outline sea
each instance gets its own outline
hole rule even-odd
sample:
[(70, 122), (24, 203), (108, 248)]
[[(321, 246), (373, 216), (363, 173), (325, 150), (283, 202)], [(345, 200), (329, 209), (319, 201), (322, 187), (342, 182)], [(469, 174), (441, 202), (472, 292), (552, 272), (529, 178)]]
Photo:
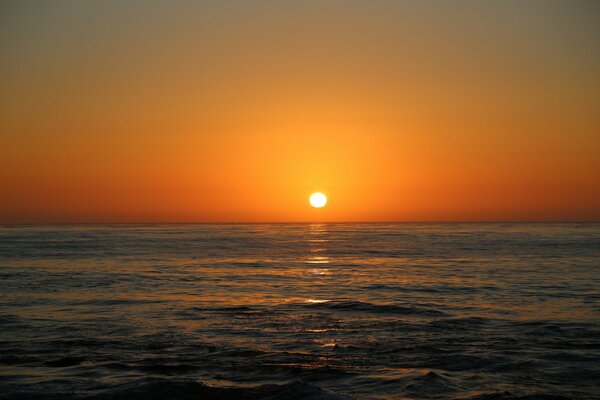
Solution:
[(600, 223), (371, 223), (332, 224), (23, 225), (0, 226), (0, 399), (233, 399), (600, 399)]

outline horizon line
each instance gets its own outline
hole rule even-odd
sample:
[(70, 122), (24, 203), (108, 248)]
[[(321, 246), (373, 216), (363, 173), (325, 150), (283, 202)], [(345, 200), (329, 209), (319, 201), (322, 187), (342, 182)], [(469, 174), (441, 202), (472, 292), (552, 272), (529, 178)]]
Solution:
[(360, 220), (356, 221), (170, 221), (148, 222), (42, 222), (14, 222), (8, 223), (0, 222), (0, 226), (46, 226), (77, 225), (283, 225), (288, 224), (288, 225), (337, 224), (533, 224), (537, 223), (544, 224), (589, 224), (600, 223), (600, 220), (413, 220), (367, 221)]

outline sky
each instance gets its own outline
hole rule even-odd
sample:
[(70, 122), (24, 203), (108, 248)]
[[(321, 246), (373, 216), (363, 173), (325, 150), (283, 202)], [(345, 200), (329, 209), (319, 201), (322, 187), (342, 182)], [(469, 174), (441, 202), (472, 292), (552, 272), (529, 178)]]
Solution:
[[(0, 1), (0, 223), (411, 221), (600, 221), (600, 1), (354, 1), (350, 0), (258, 1), (58, 1)], [(328, 195), (328, 206), (314, 210), (307, 199), (316, 190)]]

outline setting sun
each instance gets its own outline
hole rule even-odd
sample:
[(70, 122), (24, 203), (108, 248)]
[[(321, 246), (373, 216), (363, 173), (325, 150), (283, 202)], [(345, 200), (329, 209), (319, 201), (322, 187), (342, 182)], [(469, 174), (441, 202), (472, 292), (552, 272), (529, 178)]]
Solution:
[(323, 193), (317, 192), (311, 195), (309, 200), (311, 205), (316, 208), (320, 208), (324, 207), (327, 203), (327, 197)]

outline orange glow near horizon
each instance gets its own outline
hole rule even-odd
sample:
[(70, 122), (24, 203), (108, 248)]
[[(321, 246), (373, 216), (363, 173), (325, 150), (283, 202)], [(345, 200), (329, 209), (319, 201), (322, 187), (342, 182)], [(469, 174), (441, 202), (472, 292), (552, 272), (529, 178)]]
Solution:
[[(296, 3), (219, 5), (177, 4), (166, 10), (163, 5), (106, 3), (6, 5), (0, 26), (2, 35), (0, 85), (0, 223), (137, 222), (207, 222), (600, 220), (600, 54), (588, 50), (600, 41), (600, 30), (586, 2), (534, 9), (532, 5), (463, 3), (458, 5), (410, 3), (342, 4), (326, 1), (320, 6)], [(336, 201), (320, 210), (307, 205), (306, 198), (317, 187)]]

